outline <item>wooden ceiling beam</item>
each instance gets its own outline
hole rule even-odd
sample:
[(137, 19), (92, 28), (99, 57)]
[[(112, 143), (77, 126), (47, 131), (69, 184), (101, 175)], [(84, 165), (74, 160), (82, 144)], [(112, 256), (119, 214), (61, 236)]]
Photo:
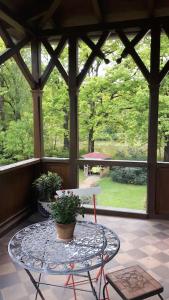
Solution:
[(153, 0), (148, 0), (147, 2), (148, 16), (150, 17), (154, 17), (155, 5), (155, 1)]
[(101, 5), (99, 0), (93, 0), (91, 1), (92, 3), (93, 9), (96, 16), (99, 22), (104, 22), (104, 18), (102, 8), (101, 10)]
[(34, 21), (35, 21), (43, 17), (44, 17), (45, 13), (46, 15), (46, 11), (46, 10), (39, 13), (34, 15), (27, 20), (28, 23)]
[[(101, 31), (99, 32), (107, 31), (105, 30), (111, 31), (117, 29), (123, 29), (123, 30), (131, 28), (131, 31), (137, 32), (139, 27), (144, 28), (151, 28), (152, 19), (150, 18), (148, 19), (128, 20), (127, 21), (115, 22), (106, 22), (103, 24), (95, 24), (79, 26), (75, 26), (62, 28), (49, 29), (43, 30), (39, 30), (38, 34), (41, 38), (45, 38), (51, 36), (63, 35), (63, 34), (68, 36), (69, 35), (73, 34), (79, 36), (80, 36), (80, 34), (96, 32)], [(166, 17), (159, 17), (155, 19), (155, 23), (156, 22), (161, 25), (168, 24), (169, 24), (169, 18), (168, 16)]]
[[(43, 89), (54, 67), (55, 67), (54, 60), (55, 59), (51, 58), (41, 77), (40, 80), (41, 85), (41, 89)], [(66, 42), (67, 39), (64, 37), (62, 37), (58, 44), (57, 48), (54, 50), (53, 55), (54, 56), (58, 58), (60, 54), (63, 50), (65, 46)]]
[(148, 83), (149, 83), (150, 74), (143, 62), (132, 45), (131, 44), (131, 43), (126, 36), (122, 30), (118, 29), (116, 31), (119, 36), (120, 40), (121, 40), (125, 47), (127, 52), (131, 55), (136, 64), (139, 68), (145, 78)]
[(68, 76), (65, 70), (59, 60), (55, 55), (55, 52), (47, 40), (43, 40), (42, 42), (47, 51), (53, 60), (54, 63), (60, 73), (65, 81), (68, 86)]
[(52, 17), (56, 11), (62, 0), (53, 0), (53, 1), (51, 5), (48, 10), (47, 10), (45, 15), (44, 16), (41, 21), (41, 25), (44, 25), (51, 17), (52, 19)]
[[(6, 22), (6, 23), (10, 25), (18, 31), (24, 34), (25, 34), (25, 30), (23, 26), (13, 18), (5, 13), (0, 7), (0, 19)], [(1, 7), (1, 3), (0, 5)]]
[(0, 3), (0, 19), (4, 21), (12, 27), (17, 31), (20, 32), (25, 35), (28, 34), (32, 36), (35, 36), (35, 33), (22, 21), (18, 18), (12, 15), (11, 11), (7, 8), (4, 4)]
[(84, 79), (91, 66), (94, 61), (95, 57), (97, 56), (98, 50), (102, 47), (109, 35), (109, 33), (110, 32), (107, 31), (103, 32), (100, 38), (95, 46), (95, 49), (93, 49), (92, 53), (91, 53), (86, 62), (83, 68), (77, 77), (77, 85), (79, 88)]

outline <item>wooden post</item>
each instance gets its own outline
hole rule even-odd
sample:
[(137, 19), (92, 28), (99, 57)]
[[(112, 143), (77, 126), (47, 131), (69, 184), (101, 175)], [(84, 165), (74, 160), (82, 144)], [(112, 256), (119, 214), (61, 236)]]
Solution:
[(78, 169), (77, 160), (79, 155), (78, 134), (78, 93), (77, 82), (78, 60), (78, 51), (77, 38), (73, 37), (69, 37), (69, 77), (68, 84), (69, 88), (70, 108), (70, 187), (75, 189), (78, 185)]
[(44, 93), (40, 90), (38, 89), (36, 90), (32, 90), (33, 104), (33, 110), (34, 128), (34, 157), (37, 158), (42, 158), (44, 154), (43, 145), (43, 128), (42, 109), (42, 93)]
[(159, 74), (160, 52), (160, 26), (155, 21), (152, 25), (151, 34), (151, 46), (150, 67), (150, 71), (149, 92), (150, 96), (149, 103), (149, 119), (148, 142), (148, 183), (147, 187), (148, 205), (148, 212), (150, 217), (153, 217), (155, 214), (156, 192), (156, 179), (157, 157), (157, 147), (158, 125), (158, 115), (159, 93), (159, 86), (160, 88), (159, 79)]
[(38, 157), (39, 158), (43, 157), (43, 130), (42, 109), (42, 90), (40, 90), (40, 80), (39, 80), (41, 76), (41, 46), (39, 41), (33, 40), (31, 44), (32, 64), (32, 74), (37, 84), (36, 89), (32, 90), (33, 102), (33, 107), (34, 127), (34, 157)]

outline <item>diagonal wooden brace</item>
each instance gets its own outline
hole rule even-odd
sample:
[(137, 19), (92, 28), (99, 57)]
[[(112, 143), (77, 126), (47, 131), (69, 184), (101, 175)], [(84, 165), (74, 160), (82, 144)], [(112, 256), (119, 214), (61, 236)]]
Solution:
[[(86, 35), (82, 35), (81, 38), (91, 50), (95, 50), (95, 45), (92, 40), (89, 39)], [(104, 60), (107, 65), (110, 61), (107, 59), (106, 60), (105, 54), (100, 50), (102, 49), (98, 49), (97, 51), (96, 49), (96, 53), (98, 57)]]
[[(54, 58), (52, 57), (49, 62), (42, 75), (40, 79), (40, 86), (42, 90), (45, 85), (54, 67), (55, 67)], [(54, 57), (58, 58), (60, 54), (64, 48), (66, 43), (67, 38), (66, 37), (62, 37), (59, 42), (58, 45), (54, 51), (53, 54)]]
[(77, 85), (79, 88), (84, 79), (91, 66), (94, 61), (95, 57), (98, 56), (98, 50), (100, 50), (100, 48), (101, 48), (108, 37), (109, 36), (109, 32), (108, 31), (104, 31), (106, 32), (103, 32), (99, 40), (95, 46), (95, 49), (93, 49), (92, 53), (91, 53), (86, 62), (83, 68), (77, 77)]
[[(143, 37), (144, 37), (148, 30), (147, 28), (143, 28), (141, 31), (136, 34), (136, 36), (132, 39), (130, 43), (133, 47), (138, 44)], [(129, 53), (127, 48), (126, 48), (122, 51), (121, 56), (117, 61), (117, 63), (121, 63), (122, 59), (126, 57)]]
[(59, 60), (55, 54), (55, 52), (48, 41), (46, 40), (41, 41), (43, 42), (43, 44), (45, 47), (47, 51), (53, 60), (53, 61), (55, 64), (55, 65), (59, 71), (66, 83), (68, 86), (68, 76), (65, 70)]
[[(21, 71), (31, 88), (31, 89), (35, 89), (36, 85), (37, 84), (23, 59), (21, 55), (18, 50), (18, 52), (17, 53), (13, 55), (13, 57), (14, 59)], [(0, 34), (7, 48), (11, 48), (15, 47), (15, 45), (13, 41), (5, 27), (4, 27), (2, 23), (0, 23)]]
[(148, 83), (149, 83), (150, 77), (150, 73), (143, 62), (140, 57), (137, 53), (133, 46), (126, 36), (124, 32), (120, 29), (117, 29), (116, 31), (119, 36), (120, 39), (126, 48), (126, 50), (132, 57), (138, 67), (142, 73)]

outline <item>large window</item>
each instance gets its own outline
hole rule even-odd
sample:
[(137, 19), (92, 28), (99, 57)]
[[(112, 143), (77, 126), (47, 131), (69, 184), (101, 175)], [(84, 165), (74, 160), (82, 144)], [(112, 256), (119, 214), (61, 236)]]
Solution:
[[(110, 62), (108, 65), (97, 58), (94, 63), (80, 90), (79, 99), (79, 111), (80, 155), (81, 157), (90, 152), (100, 152), (107, 155), (108, 158), (118, 160), (147, 160), (148, 117), (149, 95), (147, 83), (138, 69), (130, 56), (126, 56), (119, 65), (119, 59), (123, 50), (123, 47), (119, 40), (113, 40), (106, 43), (103, 50)], [(145, 38), (145, 40), (140, 43), (139, 48), (140, 54), (145, 60), (146, 54), (149, 50), (149, 38)], [(80, 49), (83, 50), (83, 44)], [(149, 60), (148, 54), (146, 59)], [(87, 51), (85, 47), (84, 51)], [(84, 57), (84, 52), (82, 57)]]
[[(0, 165), (10, 164), (18, 161), (27, 159), (33, 157), (33, 127), (32, 104), (32, 98), (30, 88), (27, 83), (13, 59), (11, 59), (6, 62), (0, 66), (0, 74), (1, 72), (0, 81)], [(0, 51), (4, 51), (4, 45), (0, 39)]]
[[(95, 61), (81, 87), (79, 97), (79, 130), (80, 140), (79, 144), (80, 152), (80, 157), (88, 160), (93, 159), (98, 160), (98, 166), (91, 166), (90, 163), (86, 163), (83, 169), (80, 169), (80, 187), (86, 187), (100, 185), (102, 192), (97, 198), (97, 205), (112, 208), (122, 208), (132, 210), (146, 211), (147, 201), (147, 169), (140, 167), (125, 167), (125, 162), (123, 167), (104, 167), (99, 160), (109, 159), (114, 160), (147, 161), (148, 135), (149, 94), (148, 85), (141, 72), (134, 62), (130, 55), (126, 57), (121, 58), (124, 48), (120, 41), (115, 38), (106, 42), (103, 51), (110, 63), (106, 64), (98, 58)], [(143, 40), (137, 45), (136, 50), (149, 70), (150, 54), (150, 36), (145, 36)], [(84, 53), (88, 56), (88, 49), (82, 44), (80, 48), (80, 56), (82, 62), (85, 56)], [(128, 38), (132, 39), (133, 35)]]
[[(158, 124), (158, 140), (157, 153), (157, 157), (159, 161), (169, 162), (169, 78), (167, 75), (162, 82), (161, 85), (160, 90), (159, 103)], [(168, 38), (165, 33), (162, 33), (161, 38), (160, 60), (160, 68), (162, 69), (169, 58), (168, 52), (169, 44)]]
[[(50, 157), (58, 157), (65, 158), (69, 157), (69, 125), (70, 121), (69, 114), (69, 101), (68, 88), (65, 82), (58, 71), (55, 67), (50, 76), (46, 85), (44, 89), (43, 98), (43, 119), (44, 141), (44, 152), (45, 156)], [(67, 72), (67, 67), (68, 47), (66, 46), (60, 58), (61, 62)], [(43, 64), (48, 63), (50, 58), (48, 54), (44, 50), (42, 47), (42, 52), (44, 56)], [(56, 45), (53, 45), (54, 50), (56, 47)]]
[(86, 165), (79, 170), (79, 187), (84, 188), (96, 186), (101, 186), (101, 193), (97, 195), (97, 207), (101, 206), (107, 208), (124, 209), (131, 210), (146, 211), (147, 207), (147, 169), (144, 167), (109, 167), (104, 167), (103, 165), (93, 166)]
[(60, 77), (57, 71), (54, 70), (44, 90), (43, 101), (43, 119), (44, 141), (44, 148), (45, 156), (52, 157), (69, 157), (69, 98), (67, 88), (65, 83)]

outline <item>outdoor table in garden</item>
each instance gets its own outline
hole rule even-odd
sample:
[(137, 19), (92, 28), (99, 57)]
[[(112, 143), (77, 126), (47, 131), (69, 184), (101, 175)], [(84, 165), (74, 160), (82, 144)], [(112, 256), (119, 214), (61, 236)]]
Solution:
[[(93, 293), (96, 299), (100, 299), (100, 294), (102, 274), (100, 276), (99, 292), (97, 293), (91, 278), (91, 271), (100, 267), (103, 269), (104, 265), (110, 261), (117, 253), (120, 246), (120, 242), (118, 236), (113, 231), (102, 225), (90, 222), (77, 222), (75, 229), (73, 241), (67, 242), (57, 239), (57, 236), (55, 224), (53, 220), (47, 220), (47, 221), (36, 223), (24, 228), (15, 234), (10, 241), (8, 247), (9, 254), (13, 261), (17, 263), (25, 269), (35, 287), (37, 292), (41, 297), (41, 299), (45, 299), (40, 289), (41, 281), (41, 277), (40, 275), (38, 281), (35, 280), (31, 272), (38, 272), (39, 274), (43, 273), (57, 275), (84, 275), (85, 273), (88, 279)], [(77, 289), (74, 285), (72, 289)]]

